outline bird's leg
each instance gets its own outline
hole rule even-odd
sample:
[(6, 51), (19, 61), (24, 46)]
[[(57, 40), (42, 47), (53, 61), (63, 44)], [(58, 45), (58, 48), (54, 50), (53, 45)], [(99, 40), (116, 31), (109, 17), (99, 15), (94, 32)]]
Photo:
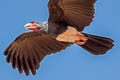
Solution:
[(86, 37), (81, 33), (77, 33), (76, 36), (79, 37), (79, 40), (75, 40), (75, 43), (79, 45), (82, 45), (86, 43), (88, 39), (88, 37)]

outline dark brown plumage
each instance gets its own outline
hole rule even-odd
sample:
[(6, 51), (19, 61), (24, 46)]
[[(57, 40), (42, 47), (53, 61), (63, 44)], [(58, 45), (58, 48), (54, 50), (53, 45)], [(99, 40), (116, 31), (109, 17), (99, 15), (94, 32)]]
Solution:
[(112, 43), (115, 41), (109, 38), (103, 37), (102, 37), (94, 35), (90, 35), (90, 34), (83, 33), (84, 35), (88, 37), (88, 41), (83, 45), (80, 45), (81, 47), (85, 49), (91, 53), (95, 55), (99, 55), (104, 54), (115, 45)]
[[(48, 22), (52, 24), (48, 24), (49, 28), (49, 30), (53, 29), (50, 27), (54, 27), (51, 25), (54, 25), (55, 28), (55, 25), (53, 24), (58, 24), (57, 26), (61, 26), (60, 27), (62, 29), (63, 26), (64, 29), (64, 26), (70, 26), (75, 27), (78, 31), (82, 31), (84, 28), (85, 27), (89, 25), (91, 23), (94, 16), (94, 4), (96, 0), (53, 0), (55, 1), (51, 0), (50, 1), (48, 4), (49, 12), (49, 18)], [(60, 31), (57, 31), (58, 30), (60, 30), (59, 27), (56, 27), (58, 28), (57, 30), (55, 31), (58, 32)], [(60, 24), (62, 24), (62, 26), (61, 25)]]
[(8, 47), (4, 53), (7, 57), (6, 59), (8, 63), (12, 63), (12, 65), (13, 69), (18, 68), (18, 69), (21, 74), (23, 71), (27, 74), (25, 75), (29, 75), (30, 69), (32, 73), (33, 75), (37, 72), (36, 71), (39, 67), (39, 65), (41, 61), (45, 56), (50, 54), (51, 53), (55, 53), (62, 50), (63, 49), (64, 49), (70, 45), (70, 43), (68, 43), (60, 42), (56, 40), (53, 38), (52, 38), (46, 34), (42, 32), (27, 32), (29, 33), (24, 33), (17, 38), (16, 39), (12, 44)]
[[(94, 16), (94, 4), (96, 0), (50, 0), (48, 4), (49, 12), (48, 27), (48, 31), (40, 30), (40, 26), (39, 28), (37, 28), (35, 23), (33, 22), (26, 26), (28, 27), (35, 31), (24, 33), (22, 34), (18, 37), (10, 44), (6, 50), (5, 49), (4, 55), (7, 56), (6, 60), (7, 62), (12, 64), (13, 69), (19, 68), (18, 69), (20, 74), (21, 73), (24, 71), (28, 76), (30, 73), (30, 69), (33, 75), (37, 74), (36, 73), (36, 70), (39, 68), (40, 64), (40, 63), (46, 55), (48, 55), (52, 53), (55, 53), (64, 49), (74, 43), (78, 44), (79, 45), (91, 53), (95, 55), (103, 54), (107, 51), (113, 47), (113, 40), (109, 38), (102, 37), (88, 34), (79, 32), (81, 31), (87, 26), (91, 23)], [(28, 25), (32, 25), (32, 29), (31, 26)]]

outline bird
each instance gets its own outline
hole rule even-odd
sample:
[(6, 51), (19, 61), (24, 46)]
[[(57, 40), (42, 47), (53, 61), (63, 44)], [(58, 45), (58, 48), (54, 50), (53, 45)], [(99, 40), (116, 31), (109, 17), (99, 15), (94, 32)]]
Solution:
[(90, 24), (93, 20), (95, 12), (94, 5), (96, 1), (97, 0), (49, 0), (48, 5), (49, 15), (48, 20), (44, 22), (40, 22), (32, 21), (24, 25), (25, 29), (31, 30), (29, 32), (25, 32), (21, 34), (5, 49), (4, 54), (6, 57), (6, 61), (12, 65), (13, 69), (18, 69), (19, 73), (23, 73), (23, 71), (26, 75), (27, 77), (31, 72), (34, 76), (36, 73), (36, 72), (40, 67), (40, 63), (45, 57), (46, 56), (51, 54), (52, 53), (54, 54), (61, 51), (70, 46), (73, 44), (76, 44), (83, 48), (89, 52), (94, 55), (100, 55), (104, 54), (114, 46), (113, 42), (115, 41), (110, 38), (104, 37), (103, 37), (91, 34), (83, 33), (84, 28), (90, 25)]

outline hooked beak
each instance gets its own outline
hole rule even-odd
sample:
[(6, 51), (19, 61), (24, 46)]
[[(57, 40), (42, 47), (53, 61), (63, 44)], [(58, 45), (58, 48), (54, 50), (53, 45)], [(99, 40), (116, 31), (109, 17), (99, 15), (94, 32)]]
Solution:
[(25, 29), (31, 29), (33, 27), (25, 27)]
[(29, 23), (25, 25), (24, 24), (25, 29), (29, 29), (32, 28), (30, 23)]
[(41, 30), (34, 24), (36, 23), (28, 23), (24, 25), (24, 28), (27, 29), (37, 31)]

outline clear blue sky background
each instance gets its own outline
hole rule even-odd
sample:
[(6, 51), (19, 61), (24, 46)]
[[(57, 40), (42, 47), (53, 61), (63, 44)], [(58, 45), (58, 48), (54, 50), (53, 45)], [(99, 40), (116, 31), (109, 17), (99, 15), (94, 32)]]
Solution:
[(35, 76), (29, 75), (31, 76), (27, 77), (23, 74), (19, 74), (17, 70), (13, 70), (10, 64), (7, 64), (5, 60), (5, 55), (4, 57), (3, 52), (5, 49), (17, 36), (25, 31), (23, 25), (31, 21), (46, 21), (48, 18), (47, 0), (0, 0), (0, 80), (120, 80), (120, 14), (120, 8), (120, 1), (118, 0), (97, 0), (95, 7), (96, 11), (94, 20), (90, 26), (91, 27), (86, 28), (84, 32), (109, 37), (115, 40), (115, 45), (113, 49), (107, 52), (107, 54), (100, 56), (95, 56), (84, 50), (78, 46), (77, 45), (73, 45), (65, 50), (52, 55), (46, 57), (41, 63), (41, 68), (37, 71), (37, 75)]

